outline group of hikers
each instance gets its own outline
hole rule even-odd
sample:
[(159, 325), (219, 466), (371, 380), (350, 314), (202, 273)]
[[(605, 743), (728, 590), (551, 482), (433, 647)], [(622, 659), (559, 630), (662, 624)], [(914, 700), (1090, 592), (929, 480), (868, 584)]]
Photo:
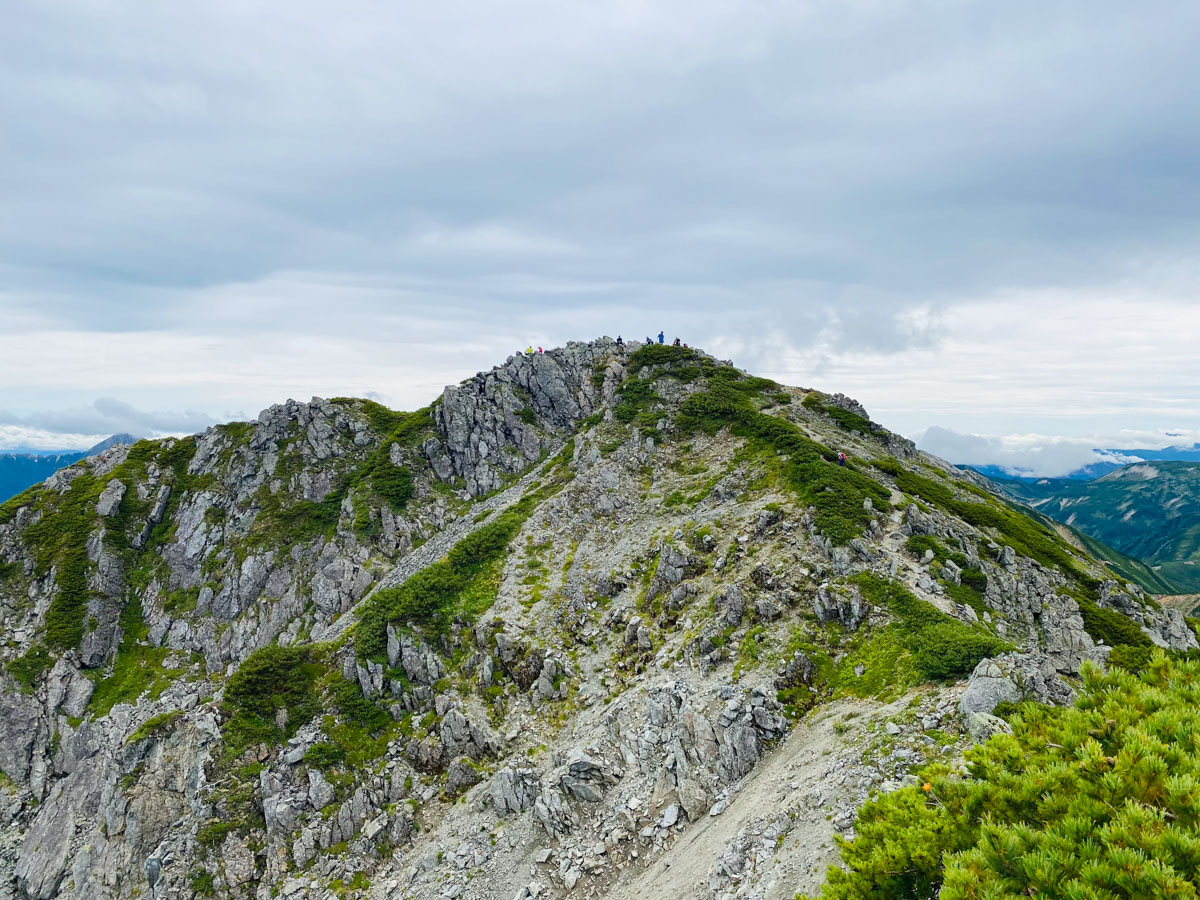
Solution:
[[(682, 343), (680, 337), (675, 337), (671, 346), (684, 348), (688, 348), (688, 344)], [(660, 331), (657, 336), (657, 343), (661, 345), (665, 344), (665, 335), (663, 331)], [(615, 342), (618, 347), (625, 348), (625, 343), (622, 336), (618, 335)], [(650, 337), (646, 337), (644, 343), (647, 345), (655, 344), (655, 340)]]
[[(687, 349), (689, 345), (681, 342), (681, 338), (677, 337), (672, 341), (672, 346)], [(665, 345), (665, 333), (660, 331), (657, 336), (657, 343), (660, 345)], [(623, 349), (626, 345), (621, 335), (618, 335), (615, 342), (617, 346)], [(535, 348), (531, 345), (524, 350), (526, 355), (532, 356), (535, 352)], [(650, 337), (646, 337), (644, 343), (648, 345), (655, 344), (656, 340)], [(542, 347), (536, 347), (536, 353), (540, 354), (544, 352)]]

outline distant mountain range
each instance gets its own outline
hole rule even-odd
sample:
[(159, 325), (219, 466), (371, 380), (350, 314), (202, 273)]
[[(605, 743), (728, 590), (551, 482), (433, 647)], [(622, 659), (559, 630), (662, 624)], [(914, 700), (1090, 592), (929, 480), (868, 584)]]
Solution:
[(128, 434), (116, 434), (84, 451), (63, 452), (49, 451), (12, 452), (0, 454), (0, 503), (47, 478), (57, 470), (117, 444), (132, 444), (138, 439)]
[[(1116, 462), (1108, 459), (1089, 464), (1063, 475), (1061, 479), (1086, 481), (1102, 477), (1134, 461), (1200, 461), (1200, 442), (1188, 447), (1171, 447), (1156, 449), (1097, 449), (1097, 453), (1124, 458), (1126, 462)], [(1041, 480), (1042, 476), (1022, 474), (1020, 470), (998, 465), (979, 465), (956, 463), (962, 467), (970, 468), (991, 479), (1017, 479), (1034, 481)]]
[(1181, 460), (1156, 460), (1125, 465), (1090, 481), (1075, 478), (1033, 479), (992, 477), (992, 481), (1003, 490), (1043, 514), (1148, 565), (1164, 583), (1163, 593), (1200, 593), (1200, 454)]

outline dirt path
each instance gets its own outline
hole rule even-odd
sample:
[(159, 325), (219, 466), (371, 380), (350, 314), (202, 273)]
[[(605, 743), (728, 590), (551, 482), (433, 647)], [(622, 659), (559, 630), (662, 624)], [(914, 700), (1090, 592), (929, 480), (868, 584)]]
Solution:
[[(800, 725), (747, 777), (739, 793), (719, 817), (708, 816), (686, 830), (658, 861), (644, 871), (629, 872), (601, 895), (608, 900), (675, 900), (710, 899), (713, 895), (706, 882), (711, 866), (749, 821), (796, 809), (796, 822), (777, 849), (772, 860), (752, 876), (764, 900), (791, 900), (797, 892), (811, 892), (821, 885), (826, 867), (837, 856), (833, 840), (835, 830), (827, 809), (851, 789), (827, 780), (825, 773), (836, 755), (857, 739), (867, 725), (881, 717), (894, 716), (908, 705), (908, 695), (888, 705), (854, 699), (834, 702), (810, 722)], [(812, 806), (809, 799), (816, 793), (823, 801)]]

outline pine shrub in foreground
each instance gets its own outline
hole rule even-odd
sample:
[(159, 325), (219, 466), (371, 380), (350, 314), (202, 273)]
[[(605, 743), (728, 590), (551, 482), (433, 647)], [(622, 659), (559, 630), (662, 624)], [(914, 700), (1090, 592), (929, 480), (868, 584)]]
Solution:
[(1088, 666), (1076, 705), (1070, 709), (1026, 705), (1012, 722), (1014, 734), (997, 736), (967, 752), (968, 775), (960, 776), (942, 764), (924, 772), (924, 784), (886, 795), (862, 807), (854, 841), (841, 841), (844, 869), (831, 869), (821, 900), (890, 900), (894, 898), (939, 898), (943, 900), (1015, 900), (1032, 897), (1044, 900), (1129, 900), (1200, 897), (1200, 717), (1200, 662), (1172, 658), (1158, 650), (1139, 675), (1115, 668), (1106, 674)]

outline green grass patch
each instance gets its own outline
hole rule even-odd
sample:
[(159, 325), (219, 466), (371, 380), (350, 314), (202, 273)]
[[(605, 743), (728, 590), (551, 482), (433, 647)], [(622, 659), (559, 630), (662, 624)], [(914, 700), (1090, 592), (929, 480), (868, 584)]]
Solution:
[(873, 461), (875, 466), (893, 476), (900, 490), (953, 513), (979, 529), (992, 530), (1017, 552), (1033, 559), (1046, 566), (1057, 567), (1068, 573), (1086, 578), (1069, 547), (1053, 532), (1019, 511), (1004, 505), (973, 485), (961, 484), (957, 486), (983, 501), (958, 498), (952, 485), (923, 476), (905, 468), (894, 460), (881, 459)]
[(802, 400), (802, 405), (807, 409), (827, 416), (846, 431), (856, 431), (866, 435), (872, 434), (876, 430), (868, 419), (833, 404), (826, 403), (815, 393), (810, 393)]
[(963, 583), (955, 583), (944, 579), (941, 583), (947, 595), (957, 603), (970, 606), (981, 619), (988, 608), (980, 591), (969, 584)]
[(494, 599), (509, 544), (533, 509), (533, 498), (526, 498), (458, 542), (445, 558), (416, 573), (400, 585), (375, 592), (367, 602), (354, 631), (357, 657), (382, 660), (386, 651), (386, 627), (389, 622), (404, 622), (435, 633), (445, 631), (456, 617), (471, 621), (489, 608)]
[(652, 381), (632, 378), (623, 382), (617, 394), (617, 401), (613, 408), (613, 416), (615, 420), (627, 424), (637, 421), (641, 424), (653, 424), (649, 421), (653, 416), (650, 408), (655, 404), (662, 402), (662, 398), (655, 392)]
[(126, 741), (127, 746), (156, 736), (161, 733), (170, 730), (183, 714), (183, 710), (173, 710), (152, 717), (142, 724)]
[[(900, 625), (890, 624), (882, 628), (856, 633), (848, 642), (846, 655), (835, 664), (831, 679), (836, 694), (878, 698), (887, 701), (926, 680), (916, 663), (907, 642), (908, 634)], [(862, 675), (856, 675), (855, 668), (862, 666)]]
[(415, 493), (414, 477), (409, 467), (392, 465), (390, 458), (380, 458), (373, 463), (370, 476), (372, 490), (395, 512), (402, 512)]
[[(198, 844), (203, 848), (212, 849), (223, 843), (228, 834), (240, 827), (240, 823), (227, 821), (213, 821), (198, 828), (196, 838)], [(208, 883), (211, 883), (211, 877)]]
[[(861, 632), (853, 638), (850, 650), (841, 661), (835, 674), (836, 687), (859, 696), (875, 696), (888, 692), (893, 695), (924, 681), (957, 678), (969, 674), (981, 659), (1012, 649), (1010, 645), (981, 628), (966, 625), (916, 597), (900, 583), (869, 573), (863, 573), (852, 578), (868, 602), (887, 609), (894, 621), (882, 629)], [(862, 676), (855, 676), (853, 670), (858, 664), (866, 668)]]
[(356, 491), (368, 489), (394, 512), (402, 512), (415, 494), (415, 477), (410, 467), (392, 463), (391, 450), (393, 443), (403, 448), (416, 445), (433, 431), (432, 407), (409, 413), (393, 411), (369, 400), (352, 401), (343, 398), (336, 401), (344, 405), (356, 404), (373, 429), (380, 434), (380, 441), (367, 459), (338, 473), (325, 497), (318, 501), (291, 498), (289, 481), (300, 465), (298, 453), (291, 453), (282, 460), (275, 476), (284, 483), (284, 488), (276, 494), (265, 484), (258, 495), (260, 511), (254, 522), (254, 546), (284, 547), (333, 535), (340, 520), (343, 501), (355, 491), (357, 501), (355, 528), (367, 537), (371, 532), (365, 501)]
[(326, 695), (333, 712), (324, 718), (322, 726), (341, 759), (340, 765), (352, 770), (363, 768), (384, 754), (388, 742), (401, 727), (385, 710), (363, 696), (357, 683), (345, 681), (338, 672), (332, 672), (326, 681)]
[(722, 427), (729, 427), (734, 434), (748, 438), (761, 449), (773, 454), (784, 454), (788, 458), (782, 469), (782, 478), (802, 502), (813, 507), (816, 526), (835, 544), (843, 544), (862, 534), (873, 514), (864, 507), (864, 501), (870, 499), (875, 510), (885, 511), (890, 508), (889, 492), (875, 480), (858, 471), (853, 465), (837, 466), (835, 452), (809, 438), (791, 421), (759, 412), (753, 401), (764, 389), (760, 379), (743, 379), (730, 369), (711, 377), (705, 390), (691, 395), (682, 405), (678, 424), (680, 431), (686, 434), (699, 430), (712, 434)]
[(319, 742), (310, 746), (305, 754), (304, 759), (305, 764), (321, 770), (326, 770), (344, 765), (346, 760), (345, 750), (337, 744), (330, 742)]
[(214, 876), (210, 873), (206, 871), (193, 871), (189, 876), (192, 889), (198, 896), (212, 896), (215, 892), (215, 887)]
[(12, 497), (0, 504), (0, 525), (7, 524), (14, 519), (19, 510), (34, 504), (40, 499), (45, 489), (42, 484), (37, 484)]
[(388, 444), (395, 442), (405, 447), (416, 445), (434, 426), (432, 405), (413, 412), (395, 411), (374, 401), (363, 399), (336, 398), (333, 402), (343, 405), (356, 405), (371, 427), (381, 437), (381, 443)]
[(26, 693), (33, 690), (40, 677), (54, 665), (54, 658), (44, 644), (37, 642), (30, 646), (24, 654), (14, 659), (7, 664), (7, 670)]
[(961, 552), (949, 550), (938, 538), (928, 535), (912, 535), (905, 541), (905, 549), (920, 559), (928, 551), (932, 551), (935, 559), (943, 563), (951, 560), (962, 569), (966, 570), (969, 566), (967, 558)]
[(276, 493), (265, 483), (259, 491), (257, 500), (260, 510), (252, 525), (250, 545), (258, 547), (286, 547), (309, 542), (319, 537), (332, 537), (340, 518), (342, 504), (352, 485), (352, 478), (345, 473), (337, 479), (323, 500), (293, 499), (286, 479), (283, 487)]
[(1125, 647), (1149, 649), (1155, 645), (1136, 623), (1120, 612), (1099, 605), (1087, 591), (1075, 589), (1066, 591), (1079, 606), (1085, 629), (1094, 641), (1104, 643), (1112, 647)]
[(149, 633), (143, 619), (140, 601), (136, 597), (128, 601), (121, 614), (122, 639), (110, 672), (106, 674), (100, 670), (89, 671), (88, 675), (97, 683), (87, 708), (94, 718), (106, 716), (117, 703), (133, 703), (145, 693), (152, 699), (157, 699), (173, 681), (185, 674), (186, 669), (164, 669), (164, 663), (169, 652), (166, 648), (149, 646), (145, 642)]
[(23, 539), (33, 556), (36, 575), (41, 576), (54, 569), (56, 591), (45, 614), (44, 639), (49, 647), (59, 651), (78, 647), (83, 634), (84, 616), (89, 598), (87, 540), (96, 518), (94, 507), (102, 487), (88, 472), (77, 476), (66, 491), (51, 508), (45, 509), (42, 517), (24, 530)]
[(200, 586), (167, 592), (163, 600), (163, 607), (165, 611), (173, 615), (178, 615), (193, 612), (197, 606), (200, 590)]

